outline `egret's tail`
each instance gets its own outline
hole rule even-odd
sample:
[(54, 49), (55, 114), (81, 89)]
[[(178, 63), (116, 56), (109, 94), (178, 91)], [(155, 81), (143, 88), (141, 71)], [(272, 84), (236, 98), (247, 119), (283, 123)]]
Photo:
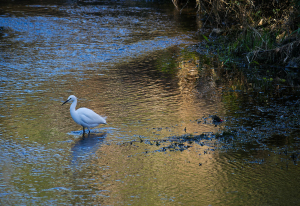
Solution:
[(107, 118), (107, 116), (106, 116), (102, 118), (106, 121), (102, 124), (107, 124), (106, 120)]

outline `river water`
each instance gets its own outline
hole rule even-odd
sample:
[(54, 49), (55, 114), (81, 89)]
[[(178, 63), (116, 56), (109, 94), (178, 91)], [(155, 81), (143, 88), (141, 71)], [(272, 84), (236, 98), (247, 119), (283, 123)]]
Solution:
[[(299, 168), (298, 164), (299, 144), (299, 87), (282, 87), (269, 91), (268, 85), (250, 81), (248, 77), (238, 72), (233, 72), (212, 63), (214, 58), (196, 46), (196, 32), (201, 25), (193, 9), (180, 13), (169, 1), (98, 1), (91, 4), (79, 4), (73, 1), (32, 1), (0, 3), (0, 63), (1, 77), (0, 103), (1, 107), (0, 126), (0, 205), (238, 205), (299, 205)], [(87, 107), (106, 117), (108, 125), (93, 128), (91, 134), (83, 137), (81, 127), (72, 120), (69, 111), (69, 104), (61, 105), (72, 94), (78, 97), (78, 107)], [(210, 115), (218, 115), (225, 121), (219, 125), (213, 125)], [(284, 117), (289, 114), (290, 119)]]

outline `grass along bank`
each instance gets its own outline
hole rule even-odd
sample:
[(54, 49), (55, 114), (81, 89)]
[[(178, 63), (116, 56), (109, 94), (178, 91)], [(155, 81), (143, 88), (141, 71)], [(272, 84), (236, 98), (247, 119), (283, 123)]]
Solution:
[(177, 9), (181, 11), (189, 6), (196, 6), (197, 11), (200, 16), (202, 23), (202, 27), (199, 31), (199, 35), (201, 39), (205, 39), (211, 43), (215, 43), (221, 45), (218, 49), (220, 55), (230, 58), (243, 58), (248, 65), (255, 66), (268, 65), (292, 68), (300, 68), (300, 14), (299, 10), (300, 6), (300, 0), (250, 0), (246, 1), (238, 0), (226, 0), (222, 1), (216, 0), (196, 0), (190, 2), (186, 0), (172, 0)]

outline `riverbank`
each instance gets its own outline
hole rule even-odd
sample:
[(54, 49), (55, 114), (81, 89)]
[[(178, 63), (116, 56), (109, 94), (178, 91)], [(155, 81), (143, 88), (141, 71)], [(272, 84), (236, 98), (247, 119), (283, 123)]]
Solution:
[(300, 43), (299, 32), (300, 14), (299, 10), (300, 4), (300, 0), (274, 1), (234, 1), (218, 1), (198, 0), (189, 4), (184, 4), (185, 1), (175, 0), (173, 2), (176, 8), (181, 12), (189, 6), (191, 7), (195, 5), (198, 13), (201, 20), (202, 26), (198, 33), (200, 40), (206, 40), (208, 44), (217, 45), (218, 54), (223, 58), (227, 58), (223, 63), (229, 63), (232, 59), (239, 58), (243, 59), (247, 66), (254, 67), (282, 67), (292, 69), (300, 69), (300, 51), (299, 47)]

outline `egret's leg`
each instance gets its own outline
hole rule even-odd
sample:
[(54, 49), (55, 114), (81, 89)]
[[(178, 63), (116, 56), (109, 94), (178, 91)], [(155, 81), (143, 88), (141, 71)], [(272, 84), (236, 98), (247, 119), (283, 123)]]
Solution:
[(85, 132), (85, 128), (83, 126), (83, 135)]
[(88, 128), (89, 132), (90, 135), (90, 128)]

